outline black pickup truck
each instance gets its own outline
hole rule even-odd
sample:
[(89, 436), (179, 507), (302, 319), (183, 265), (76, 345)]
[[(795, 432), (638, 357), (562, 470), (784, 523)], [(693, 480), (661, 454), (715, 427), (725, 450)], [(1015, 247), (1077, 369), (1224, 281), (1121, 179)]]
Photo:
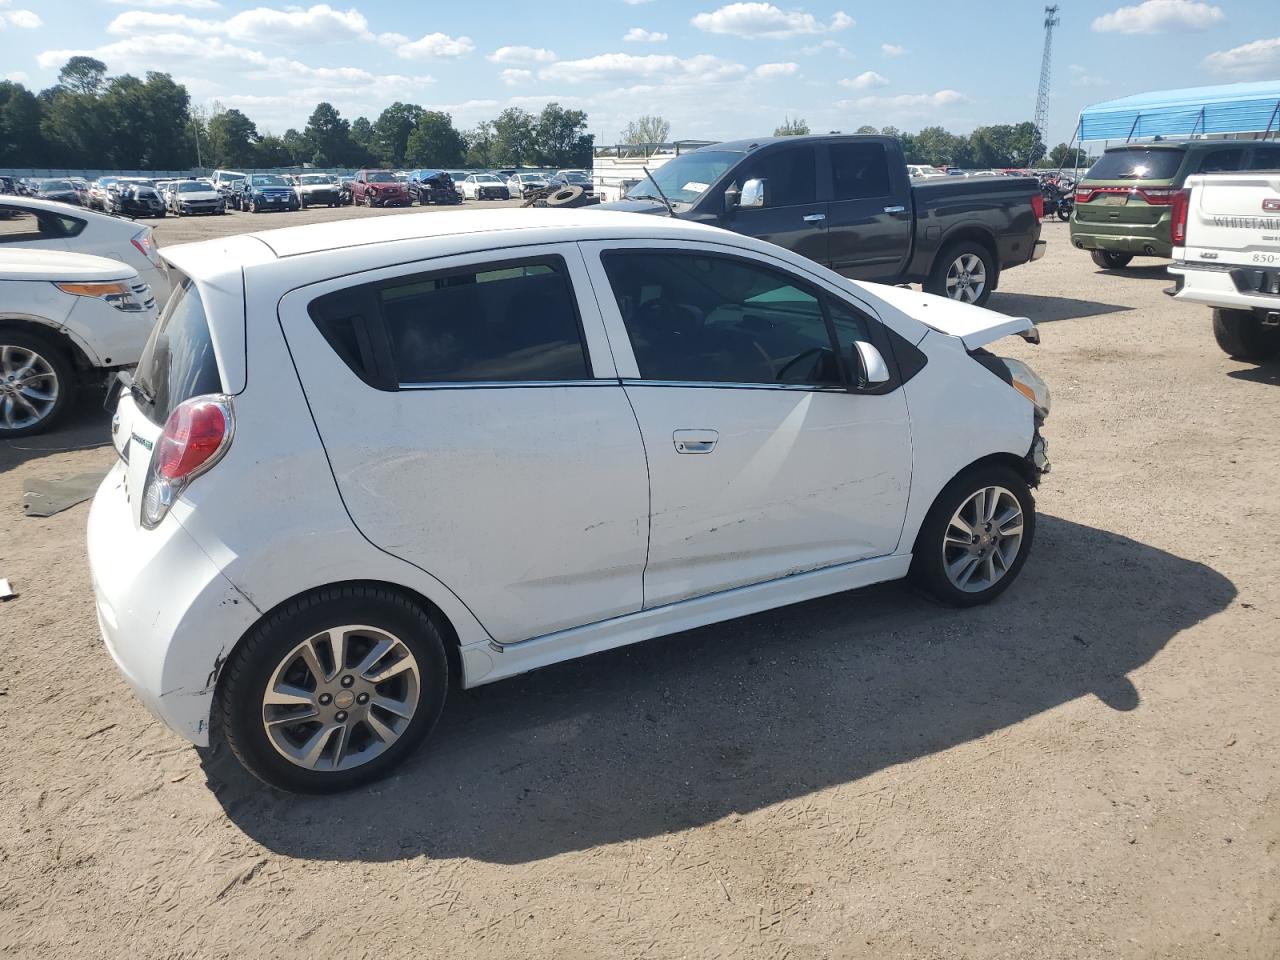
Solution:
[(647, 178), (634, 185), (624, 199), (597, 208), (661, 214), (712, 224), (781, 245), (851, 278), (893, 283), (921, 282), (925, 291), (980, 305), (986, 302), (1004, 269), (1039, 259), (1045, 250), (1040, 235), (1040, 188), (1034, 178), (998, 176), (911, 181), (899, 142), (891, 137), (835, 135), (767, 138), (720, 143), (684, 153), (650, 171), (656, 184)]

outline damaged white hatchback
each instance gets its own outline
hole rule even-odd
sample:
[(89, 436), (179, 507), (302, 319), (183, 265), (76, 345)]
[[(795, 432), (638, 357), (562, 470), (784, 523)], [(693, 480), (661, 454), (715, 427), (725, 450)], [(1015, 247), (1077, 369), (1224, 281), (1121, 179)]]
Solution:
[(89, 553), (105, 644), (136, 693), (170, 728), (199, 745), (221, 736), (247, 768), (269, 784), (296, 792), (344, 789), (389, 772), (432, 730), (451, 684), (472, 687), (573, 657), (911, 574), (942, 601), (963, 606), (990, 600), (1010, 585), (1027, 559), (1036, 523), (1031, 489), (1047, 466), (1039, 428), (1050, 406), (1046, 387), (1026, 365), (984, 352), (983, 345), (1011, 333), (1036, 338), (1031, 322), (899, 288), (856, 283), (769, 243), (678, 220), (608, 212), (538, 209), (411, 215), (290, 228), (163, 250), (177, 284), (112, 423), (119, 460), (98, 491), (89, 520)]

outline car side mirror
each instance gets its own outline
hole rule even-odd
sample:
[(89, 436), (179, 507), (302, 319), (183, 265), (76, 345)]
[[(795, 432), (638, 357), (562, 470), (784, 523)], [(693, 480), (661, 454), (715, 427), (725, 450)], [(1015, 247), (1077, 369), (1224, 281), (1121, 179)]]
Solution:
[(735, 183), (725, 190), (724, 195), (724, 205), (726, 212), (733, 210), (739, 206), (741, 198), (741, 192)]
[(865, 341), (859, 340), (854, 342), (851, 352), (857, 362), (860, 382), (859, 386), (863, 388), (869, 388), (878, 386), (888, 382), (891, 378), (888, 366), (880, 351), (872, 344)]
[(745, 181), (741, 190), (739, 205), (744, 208), (764, 208), (767, 204), (767, 179), (754, 178)]

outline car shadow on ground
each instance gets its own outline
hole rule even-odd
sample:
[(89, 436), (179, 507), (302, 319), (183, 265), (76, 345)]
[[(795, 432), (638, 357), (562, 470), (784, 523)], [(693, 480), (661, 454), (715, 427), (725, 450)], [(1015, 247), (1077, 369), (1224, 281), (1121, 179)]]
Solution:
[(994, 291), (987, 304), (989, 309), (1008, 315), (1025, 316), (1037, 324), (1131, 311), (1133, 307), (1071, 298), (1023, 293), (1008, 293)]
[(22, 466), (30, 460), (47, 456), (54, 453), (104, 447), (111, 445), (110, 426), (112, 414), (103, 408), (104, 394), (98, 390), (85, 390), (75, 400), (75, 408), (67, 409), (60, 421), (49, 432), (11, 439), (0, 439), (0, 474)]
[(560, 665), (495, 685), (453, 692), (433, 739), (393, 777), (367, 788), (331, 797), (293, 797), (263, 787), (237, 766), (224, 746), (200, 752), (207, 779), (230, 819), (245, 833), (274, 852), (305, 859), (386, 861), (420, 855), (518, 864), (595, 846), (679, 831), (809, 794), (993, 733), (1076, 698), (1093, 696), (1117, 711), (1139, 708), (1141, 695), (1125, 675), (1146, 663), (1181, 631), (1224, 609), (1237, 593), (1231, 582), (1210, 568), (1123, 537), (1052, 517), (1041, 517), (1035, 552), (1018, 583), (995, 604), (966, 611), (938, 607), (903, 585), (882, 585), (728, 622)]
[(1272, 385), (1280, 385), (1280, 361), (1270, 361), (1257, 366), (1229, 371), (1227, 375), (1234, 379), (1251, 382)]
[(1094, 272), (1103, 275), (1141, 279), (1164, 280), (1171, 283), (1174, 279), (1168, 272), (1168, 261), (1162, 261), (1158, 263), (1137, 265), (1131, 264), (1125, 267), (1116, 269), (1106, 269), (1100, 268)]

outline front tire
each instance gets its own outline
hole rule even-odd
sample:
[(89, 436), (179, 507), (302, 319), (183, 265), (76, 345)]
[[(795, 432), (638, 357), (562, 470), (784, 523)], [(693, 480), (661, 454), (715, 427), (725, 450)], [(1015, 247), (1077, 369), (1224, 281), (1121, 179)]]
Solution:
[(978, 242), (964, 241), (945, 248), (936, 260), (924, 288), (926, 292), (942, 296), (962, 302), (980, 306), (985, 305), (993, 289), (996, 277), (996, 267), (990, 251)]
[(75, 371), (64, 350), (55, 342), (40, 334), (11, 328), (0, 330), (0, 438), (17, 438), (42, 432), (52, 427), (73, 401), (76, 390)]
[(1031, 549), (1035, 527), (1035, 505), (1027, 482), (1016, 470), (1004, 465), (979, 465), (963, 472), (943, 490), (928, 513), (916, 539), (910, 575), (939, 601), (954, 606), (967, 607), (989, 602), (1005, 590), (1016, 579)]
[(1231, 357), (1252, 362), (1265, 362), (1280, 353), (1280, 328), (1264, 328), (1255, 315), (1248, 311), (1224, 309), (1213, 309), (1213, 333), (1218, 346)]
[(1128, 265), (1133, 258), (1132, 254), (1101, 250), (1093, 250), (1090, 257), (1099, 268), (1116, 270), (1122, 269)]
[(385, 775), (402, 762), (433, 728), (443, 707), (448, 687), (448, 664), (442, 632), (430, 616), (403, 596), (383, 587), (351, 585), (328, 588), (289, 602), (259, 622), (234, 651), (223, 672), (214, 707), (214, 719), (233, 753), (250, 772), (271, 786), (294, 792), (324, 793), (350, 789)]

